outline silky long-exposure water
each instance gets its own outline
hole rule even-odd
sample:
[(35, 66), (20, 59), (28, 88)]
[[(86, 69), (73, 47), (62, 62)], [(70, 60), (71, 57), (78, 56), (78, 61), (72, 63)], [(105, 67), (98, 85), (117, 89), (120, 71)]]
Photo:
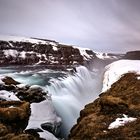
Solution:
[(99, 93), (101, 92), (102, 84), (102, 71), (100, 70), (94, 69), (90, 72), (86, 67), (82, 66), (79, 66), (81, 67), (76, 68), (76, 73), (72, 74), (71, 74), (67, 72), (58, 71), (54, 71), (52, 70), (39, 68), (35, 69), (23, 68), (15, 67), (9, 68), (11, 67), (1, 68), (0, 71), (0, 76), (10, 76), (14, 78), (16, 80), (22, 83), (32, 85), (39, 85), (41, 86), (51, 94), (52, 100), (57, 113), (62, 119), (62, 136), (67, 137), (71, 128), (76, 122), (76, 121), (79, 116), (80, 110), (83, 109), (86, 104), (91, 102), (98, 97)]

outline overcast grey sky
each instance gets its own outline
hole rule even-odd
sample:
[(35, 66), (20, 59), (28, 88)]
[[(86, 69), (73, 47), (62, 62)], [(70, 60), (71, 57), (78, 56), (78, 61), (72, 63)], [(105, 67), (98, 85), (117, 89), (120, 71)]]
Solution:
[(64, 43), (77, 45), (83, 47), (91, 48), (96, 51), (111, 52), (125, 52), (131, 50), (140, 50), (140, 0), (0, 0), (0, 34), (16, 35), (21, 36), (37, 37), (51, 39)]

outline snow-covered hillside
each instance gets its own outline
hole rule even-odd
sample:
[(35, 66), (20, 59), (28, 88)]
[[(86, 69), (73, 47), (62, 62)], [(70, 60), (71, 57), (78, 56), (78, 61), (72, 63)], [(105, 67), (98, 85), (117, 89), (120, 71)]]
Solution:
[(59, 67), (64, 66), (83, 65), (85, 64), (85, 61), (89, 61), (95, 57), (95, 55), (92, 50), (75, 47), (71, 45), (60, 44), (60, 43), (51, 40), (43, 39), (39, 39), (23, 37), (7, 36), (0, 36), (0, 65), (13, 65), (11, 64), (20, 65), (45, 65)]
[(0, 39), (1, 41), (5, 41), (10, 42), (8, 41), (21, 42), (27, 42), (39, 44), (49, 44), (56, 45), (59, 43), (52, 40), (48, 40), (35, 38), (24, 37), (16, 36), (1, 35), (0, 34)]
[(121, 54), (116, 54), (106, 53), (96, 52), (96, 57), (103, 60), (108, 59), (112, 59), (116, 60), (121, 58), (125, 55)]
[(93, 51), (87, 48), (82, 48), (70, 45), (68, 45), (62, 44), (52, 40), (33, 38), (22, 37), (12, 36), (4, 36), (0, 35), (0, 65), (46, 65), (50, 68), (58, 68), (58, 69), (63, 67), (65, 69), (66, 67), (70, 67), (82, 65), (87, 65), (92, 62), (91, 61), (95, 59), (100, 60), (112, 60), (112, 61), (117, 59), (121, 57), (120, 56), (112, 54), (102, 53), (96, 53)]
[(140, 74), (140, 60), (121, 60), (114, 62), (107, 66), (106, 66), (105, 70), (106, 69), (104, 74), (103, 85), (102, 92), (104, 92), (111, 87), (111, 85), (117, 81), (123, 74), (133, 72), (139, 74)]
[(107, 53), (92, 51), (92, 50), (88, 48), (85, 48), (75, 47), (79, 49), (81, 55), (83, 56), (84, 60), (94, 60), (92, 59), (97, 58), (101, 60), (108, 60), (106, 59), (111, 60), (116, 60), (120, 59), (125, 55), (123, 54), (119, 54)]

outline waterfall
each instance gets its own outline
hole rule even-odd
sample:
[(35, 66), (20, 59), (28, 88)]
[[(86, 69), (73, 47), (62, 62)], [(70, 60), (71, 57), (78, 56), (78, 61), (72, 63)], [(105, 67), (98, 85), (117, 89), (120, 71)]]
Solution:
[(86, 67), (82, 66), (81, 66), (76, 69), (77, 72), (73, 75), (67, 75), (69, 76), (63, 79), (54, 79), (51, 81), (51, 85), (46, 87), (48, 91), (52, 96), (52, 100), (57, 112), (60, 116), (62, 119), (63, 126), (62, 124), (63, 131), (63, 135), (66, 136), (67, 136), (69, 132), (72, 127), (76, 122), (77, 118), (79, 117), (79, 113), (81, 109), (83, 109), (86, 104), (91, 102), (98, 97), (99, 93), (101, 92), (102, 84), (101, 79), (102, 75), (100, 72), (96, 71), (89, 71)]
[[(99, 72), (99, 69), (94, 69), (90, 72), (85, 66), (81, 66), (76, 68), (76, 73), (72, 74), (70, 74), (60, 71), (54, 71), (42, 68), (36, 69), (34, 68), (33, 70), (28, 68), (23, 70), (21, 69), (8, 68), (4, 68), (0, 70), (0, 76), (9, 76), (22, 83), (32, 85), (39, 85), (46, 90), (52, 95), (52, 100), (55, 108), (58, 114), (62, 119), (62, 135), (66, 138), (69, 133), (69, 132), (72, 127), (76, 122), (76, 121), (79, 116), (80, 110), (82, 110), (86, 104), (87, 104), (91, 102), (98, 97), (99, 93), (101, 92), (102, 86), (102, 76), (101, 67)], [(95, 63), (94, 66), (95, 68)]]

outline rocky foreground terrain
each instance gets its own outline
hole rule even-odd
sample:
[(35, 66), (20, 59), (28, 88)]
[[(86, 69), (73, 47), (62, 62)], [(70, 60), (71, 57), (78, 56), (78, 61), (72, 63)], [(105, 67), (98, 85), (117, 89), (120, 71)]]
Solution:
[(55, 138), (60, 136), (60, 130), (61, 120), (56, 114), (51, 101), (50, 97), (47, 96), (47, 92), (44, 92), (40, 87), (36, 86), (30, 86), (21, 84), (10, 77), (5, 77), (0, 80), (0, 140), (53, 140), (57, 140), (59, 139)]
[(69, 136), (69, 140), (139, 140), (140, 138), (140, 79), (140, 75), (136, 75), (135, 73), (129, 73), (124, 75), (123, 75), (120, 80), (113, 84), (110, 89), (100, 95), (98, 99), (97, 99), (93, 102), (87, 105), (86, 105), (85, 109), (80, 112), (80, 117), (77, 122), (77, 124), (73, 127)]
[(103, 91), (96, 100), (89, 104), (85, 106), (85, 108), (80, 112), (80, 116), (77, 121), (77, 124), (72, 127), (69, 137), (70, 140), (139, 140), (140, 138), (140, 64), (139, 60), (121, 60), (113, 63), (106, 67), (106, 70), (104, 74), (103, 87)]

